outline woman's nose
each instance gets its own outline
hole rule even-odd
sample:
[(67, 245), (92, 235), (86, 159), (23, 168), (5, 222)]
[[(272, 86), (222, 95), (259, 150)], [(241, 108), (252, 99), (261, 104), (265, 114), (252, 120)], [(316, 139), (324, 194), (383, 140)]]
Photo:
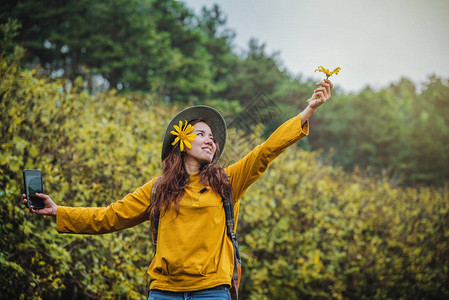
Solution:
[(215, 145), (212, 140), (208, 139), (205, 141), (205, 144), (212, 147), (212, 149), (215, 149)]

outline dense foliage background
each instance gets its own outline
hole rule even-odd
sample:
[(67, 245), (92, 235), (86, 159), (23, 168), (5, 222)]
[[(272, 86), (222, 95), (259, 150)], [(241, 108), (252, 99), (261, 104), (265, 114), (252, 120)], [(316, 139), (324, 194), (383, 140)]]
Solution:
[[(262, 125), (251, 124), (250, 132), (232, 129), (222, 163), (232, 163), (257, 144), (279, 124), (302, 109), (314, 86), (312, 80), (293, 76), (284, 69), (277, 53), (267, 54), (263, 45), (252, 39), (245, 53), (235, 53), (232, 46), (233, 32), (226, 28), (226, 19), (216, 5), (196, 16), (178, 1), (114, 0), (110, 1), (13, 1), (0, 3), (0, 128), (0, 295), (5, 298), (120, 298), (145, 299), (148, 291), (146, 272), (152, 253), (149, 224), (102, 236), (57, 235), (53, 219), (30, 214), (21, 203), (23, 168), (40, 168), (44, 174), (44, 187), (60, 205), (105, 206), (132, 191), (159, 173), (161, 138), (168, 120), (185, 105), (210, 104), (220, 109), (232, 123), (261, 92), (277, 112)], [(314, 298), (325, 299), (396, 299), (401, 298), (444, 299), (449, 297), (449, 197), (448, 191), (449, 81), (430, 76), (424, 89), (419, 92), (407, 78), (378, 92), (367, 88), (358, 94), (346, 94), (336, 89), (333, 98), (313, 116), (310, 137), (287, 150), (250, 189), (242, 200), (238, 231), (244, 263), (244, 275), (241, 291), (244, 299)]]
[[(264, 45), (253, 39), (249, 41), (248, 50), (237, 54), (233, 45), (234, 32), (226, 27), (226, 18), (218, 6), (204, 8), (198, 17), (181, 2), (170, 0), (55, 1), (41, 0), (24, 0), (20, 1), (5, 1), (0, 4), (0, 24), (16, 19), (19, 25), (14, 41), (25, 49), (21, 65), (29, 69), (39, 68), (38, 72), (46, 77), (63, 79), (73, 85), (80, 75), (82, 86), (91, 93), (114, 89), (124, 94), (130, 92), (143, 92), (169, 103), (195, 104), (207, 102), (231, 113), (242, 109), (262, 92), (276, 103), (282, 112), (267, 123), (265, 136), (289, 117), (300, 112), (315, 85), (312, 80), (290, 74), (282, 64), (279, 53), (267, 53)], [(336, 85), (333, 99), (326, 109), (315, 117), (311, 136), (302, 148), (312, 150), (326, 149), (327, 154), (332, 154), (333, 162), (350, 171), (357, 167), (367, 170), (369, 174), (381, 174), (405, 185), (444, 185), (449, 178), (449, 144), (445, 142), (449, 139), (449, 80), (430, 76), (423, 89), (417, 91), (414, 83), (405, 78), (379, 91), (373, 91), (369, 87), (357, 94), (346, 94), (338, 89), (338, 77), (334, 78)]]

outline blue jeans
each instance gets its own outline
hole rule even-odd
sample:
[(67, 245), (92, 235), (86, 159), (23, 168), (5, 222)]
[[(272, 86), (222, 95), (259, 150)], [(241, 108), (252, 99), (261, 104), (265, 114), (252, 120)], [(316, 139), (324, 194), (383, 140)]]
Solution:
[(194, 300), (196, 299), (207, 300), (211, 299), (216, 300), (229, 300), (231, 299), (228, 285), (221, 285), (216, 287), (208, 289), (196, 291), (188, 292), (175, 292), (155, 290), (150, 290), (148, 300)]

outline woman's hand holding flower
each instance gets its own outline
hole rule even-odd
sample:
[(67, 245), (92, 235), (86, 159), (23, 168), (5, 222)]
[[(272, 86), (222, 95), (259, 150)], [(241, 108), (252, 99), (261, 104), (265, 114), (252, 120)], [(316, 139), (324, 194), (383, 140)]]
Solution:
[(314, 110), (327, 101), (331, 97), (331, 93), (333, 86), (333, 84), (327, 79), (323, 79), (325, 80), (315, 85), (320, 86), (314, 91), (312, 96), (309, 102), (309, 107)]

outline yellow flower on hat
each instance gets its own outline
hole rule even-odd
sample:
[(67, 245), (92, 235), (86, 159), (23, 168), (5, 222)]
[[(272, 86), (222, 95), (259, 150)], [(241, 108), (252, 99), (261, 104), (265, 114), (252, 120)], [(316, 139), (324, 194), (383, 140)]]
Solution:
[(332, 72), (328, 71), (330, 70), (323, 67), (324, 66), (320, 66), (314, 71), (316, 72), (318, 71), (326, 74), (327, 78), (327, 79), (334, 74), (338, 75), (338, 74), (341, 69), (340, 67), (335, 68)]
[(172, 144), (172, 145), (176, 145), (179, 140), (180, 144), (180, 150), (184, 152), (184, 145), (189, 149), (191, 149), (191, 144), (190, 142), (195, 140), (196, 134), (189, 134), (194, 130), (194, 126), (193, 126), (186, 121), (183, 128), (183, 122), (179, 120), (179, 125), (174, 125), (174, 127), (176, 131), (171, 131), (171, 134), (177, 136)]

